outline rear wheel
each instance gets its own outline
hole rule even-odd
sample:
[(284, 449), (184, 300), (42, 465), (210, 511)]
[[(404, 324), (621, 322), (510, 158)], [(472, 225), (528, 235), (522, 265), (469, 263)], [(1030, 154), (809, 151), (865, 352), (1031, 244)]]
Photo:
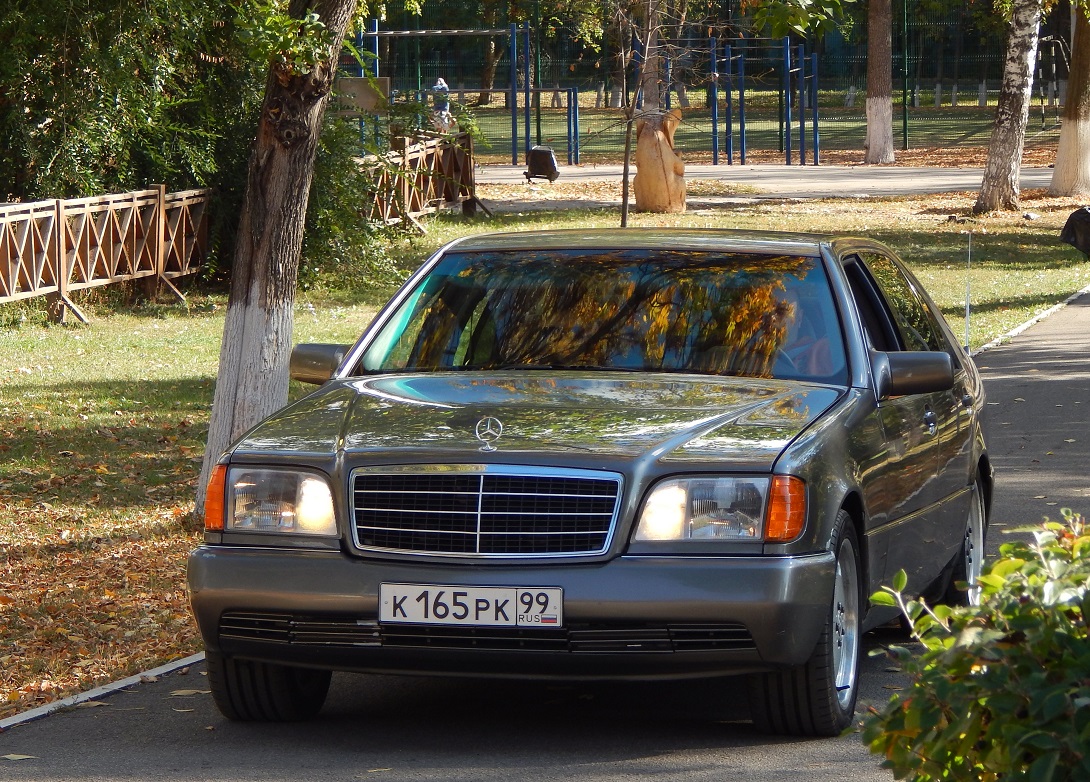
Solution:
[(763, 732), (779, 734), (821, 736), (836, 736), (851, 724), (858, 694), (857, 677), (861, 638), (861, 583), (858, 539), (849, 515), (842, 510), (837, 519), (836, 560), (833, 596), (825, 627), (810, 659), (802, 665), (787, 670), (755, 675), (750, 678), (750, 704), (754, 725)]
[[(987, 528), (987, 519), (981, 482), (977, 480), (973, 488), (971, 502), (965, 525), (964, 537), (949, 585), (943, 599), (947, 605), (955, 605), (966, 606), (979, 604), (980, 596), (979, 580), (984, 570), (985, 543)], [(959, 581), (968, 584), (968, 589), (958, 588)]]
[(209, 650), (205, 654), (209, 683), (216, 706), (226, 718), (237, 721), (285, 722), (306, 720), (316, 715), (324, 704), (331, 678), (329, 671), (302, 668), (245, 660), (237, 660)]

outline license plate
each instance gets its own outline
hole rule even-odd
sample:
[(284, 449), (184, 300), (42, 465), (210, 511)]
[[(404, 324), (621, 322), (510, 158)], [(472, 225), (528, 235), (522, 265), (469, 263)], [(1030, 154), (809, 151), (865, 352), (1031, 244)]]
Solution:
[(380, 587), (380, 622), (477, 626), (557, 627), (563, 625), (563, 589), (554, 587), (484, 587), (383, 583)]

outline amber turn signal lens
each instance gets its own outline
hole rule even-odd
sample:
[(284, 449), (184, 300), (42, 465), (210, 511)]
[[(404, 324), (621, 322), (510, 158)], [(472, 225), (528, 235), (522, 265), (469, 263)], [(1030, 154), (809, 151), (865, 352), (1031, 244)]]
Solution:
[(765, 530), (765, 540), (773, 542), (787, 542), (799, 536), (803, 529), (806, 517), (806, 484), (800, 479), (793, 476), (773, 476), (770, 492)]
[(220, 532), (224, 530), (225, 492), (227, 466), (222, 464), (214, 467), (207, 489), (205, 503), (204, 521), (205, 531), (210, 532)]

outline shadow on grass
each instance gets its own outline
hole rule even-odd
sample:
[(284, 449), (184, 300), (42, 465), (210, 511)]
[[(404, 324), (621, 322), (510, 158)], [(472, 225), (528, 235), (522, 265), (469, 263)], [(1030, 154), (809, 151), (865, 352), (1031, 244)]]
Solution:
[[(1042, 311), (1049, 308), (1058, 303), (1056, 295), (1038, 294), (1027, 294), (1016, 296), (1007, 296), (1001, 300), (994, 300), (979, 302), (973, 298), (972, 309), (973, 314), (979, 314), (1009, 310), (1025, 309), (1033, 311)], [(964, 304), (956, 304), (940, 308), (945, 317), (964, 317)]]

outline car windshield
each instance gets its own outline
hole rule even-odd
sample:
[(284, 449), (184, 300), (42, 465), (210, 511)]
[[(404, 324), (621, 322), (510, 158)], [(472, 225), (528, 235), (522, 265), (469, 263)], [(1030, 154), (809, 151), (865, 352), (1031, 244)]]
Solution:
[(652, 372), (675, 372), (847, 383), (844, 343), (829, 284), (820, 259), (805, 256), (639, 249), (619, 250), (456, 252), (447, 255), (405, 296), (370, 343), (359, 365), (365, 373), (516, 369), (585, 369)]

